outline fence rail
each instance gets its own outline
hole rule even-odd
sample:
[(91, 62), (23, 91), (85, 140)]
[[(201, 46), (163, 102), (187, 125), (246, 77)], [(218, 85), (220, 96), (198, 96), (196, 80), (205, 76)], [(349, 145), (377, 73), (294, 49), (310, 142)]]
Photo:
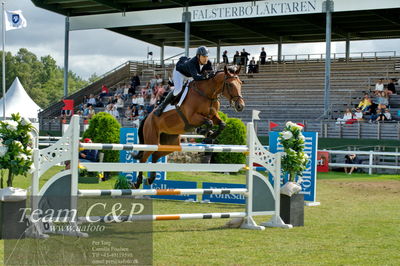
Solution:
[[(383, 169), (400, 170), (399, 160), (400, 154), (399, 152), (387, 152), (365, 151), (354, 151), (332, 150), (319, 150), (334, 155), (346, 154), (366, 155), (368, 158), (368, 164), (353, 164), (339, 163), (329, 162), (329, 167), (348, 167), (367, 168), (370, 175), (373, 173), (373, 169)], [(385, 158), (386, 160), (393, 157), (393, 165), (386, 164), (382, 164), (379, 159), (379, 156)], [(374, 164), (375, 161), (381, 164)], [(331, 156), (331, 161), (333, 159)]]

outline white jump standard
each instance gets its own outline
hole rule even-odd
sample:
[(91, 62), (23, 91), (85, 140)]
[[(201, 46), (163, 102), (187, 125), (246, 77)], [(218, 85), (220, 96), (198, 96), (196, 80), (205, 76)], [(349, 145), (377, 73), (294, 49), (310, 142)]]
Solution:
[[(244, 212), (234, 213), (212, 213), (153, 215), (140, 215), (124, 218), (132, 221), (140, 219), (157, 220), (200, 219), (244, 218), (239, 228), (263, 230), (264, 226), (273, 227), (291, 228), (291, 224), (285, 224), (280, 217), (280, 195), (281, 153), (272, 154), (264, 148), (257, 138), (252, 122), (247, 124), (247, 145), (197, 145), (199, 144), (176, 146), (163, 145), (117, 144), (79, 143), (79, 116), (73, 116), (70, 125), (62, 138), (53, 145), (45, 149), (34, 148), (34, 162), (35, 170), (32, 176), (32, 210), (51, 210), (55, 212), (64, 210), (77, 211), (77, 203), (78, 197), (115, 196), (173, 195), (231, 194), (240, 194), (246, 196), (246, 208)], [(176, 189), (158, 190), (154, 189), (124, 190), (78, 190), (78, 178), (79, 148), (92, 149), (152, 151), (168, 151), (203, 152), (240, 152), (246, 154), (246, 165), (240, 164), (177, 164), (119, 163), (81, 163), (90, 171), (112, 171), (116, 172), (125, 171), (180, 171), (235, 172), (246, 169), (246, 188), (242, 189)], [(44, 219), (41, 215), (32, 218), (29, 235), (33, 237), (48, 237), (47, 233), (57, 233), (81, 236), (87, 235), (80, 232), (78, 226), (73, 232), (55, 232), (45, 226)], [(58, 173), (47, 181), (41, 188), (38, 181), (44, 173), (54, 165), (70, 159), (70, 169)], [(254, 162), (261, 165), (273, 176), (274, 184), (270, 183), (267, 177), (253, 169)], [(256, 225), (253, 216), (272, 215), (271, 221)], [(88, 217), (74, 218), (69, 222), (74, 225)], [(100, 216), (100, 221), (109, 218)]]

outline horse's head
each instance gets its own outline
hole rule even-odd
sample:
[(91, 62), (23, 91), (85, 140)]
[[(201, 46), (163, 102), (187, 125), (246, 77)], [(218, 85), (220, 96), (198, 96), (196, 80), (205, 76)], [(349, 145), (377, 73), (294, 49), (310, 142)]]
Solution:
[(238, 74), (240, 73), (240, 67), (236, 69), (232, 67), (228, 69), (225, 65), (224, 70), (224, 82), (223, 86), (222, 93), (228, 100), (237, 112), (240, 112), (244, 110), (245, 104), (241, 92), (241, 88), (242, 82), (239, 78)]

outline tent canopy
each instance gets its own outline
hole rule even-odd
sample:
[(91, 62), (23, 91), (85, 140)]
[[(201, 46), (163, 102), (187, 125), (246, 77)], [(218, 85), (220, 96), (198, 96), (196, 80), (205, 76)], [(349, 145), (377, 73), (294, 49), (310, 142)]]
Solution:
[[(27, 93), (20, 82), (17, 76), (9, 89), (6, 93), (6, 117), (11, 117), (11, 114), (18, 112), (20, 115), (27, 118), (36, 119), (38, 118), (38, 113), (41, 108), (35, 103)], [(0, 117), (3, 117), (3, 108), (4, 102), (2, 97), (0, 100)]]

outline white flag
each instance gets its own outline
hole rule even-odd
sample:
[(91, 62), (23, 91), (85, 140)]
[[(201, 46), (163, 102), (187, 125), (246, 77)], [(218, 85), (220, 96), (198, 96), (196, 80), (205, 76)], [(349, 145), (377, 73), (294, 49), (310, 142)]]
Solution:
[(5, 15), (4, 13), (5, 19), (5, 29), (6, 31), (23, 28), (27, 26), (27, 24), (26, 20), (22, 14), (22, 11), (20, 10), (17, 10), (13, 11), (5, 11)]
[(261, 111), (256, 110), (252, 110), (252, 120), (260, 120), (259, 116), (260, 112)]

